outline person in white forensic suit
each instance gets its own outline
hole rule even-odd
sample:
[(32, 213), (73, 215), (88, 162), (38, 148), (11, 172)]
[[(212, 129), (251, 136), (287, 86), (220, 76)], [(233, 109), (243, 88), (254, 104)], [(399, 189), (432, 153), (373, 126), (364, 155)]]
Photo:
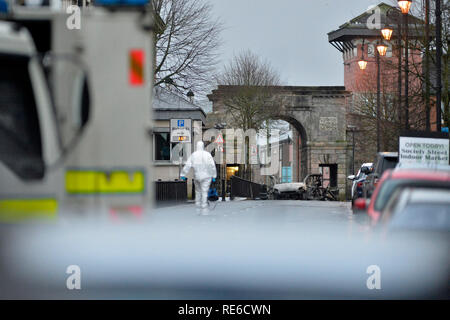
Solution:
[(189, 172), (192, 167), (194, 171), (195, 199), (196, 206), (206, 210), (207, 208), (207, 200), (208, 192), (211, 182), (215, 180), (217, 175), (215, 162), (211, 154), (204, 150), (204, 143), (201, 141), (197, 142), (196, 150), (188, 159), (181, 173), (181, 178), (186, 181), (186, 176)]

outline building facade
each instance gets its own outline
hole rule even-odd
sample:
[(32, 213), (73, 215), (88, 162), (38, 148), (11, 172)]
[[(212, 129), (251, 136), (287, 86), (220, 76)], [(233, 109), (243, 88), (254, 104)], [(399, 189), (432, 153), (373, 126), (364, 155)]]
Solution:
[[(202, 131), (206, 121), (206, 115), (202, 108), (196, 105), (192, 102), (181, 96), (168, 91), (162, 88), (156, 88), (153, 101), (153, 116), (154, 120), (152, 137), (153, 141), (153, 152), (152, 159), (154, 164), (155, 172), (154, 176), (156, 180), (167, 181), (172, 181), (179, 180), (182, 166), (181, 159), (186, 158), (187, 150), (194, 150), (194, 134), (195, 130)], [(191, 143), (185, 144), (181, 146), (177, 143), (170, 143), (170, 119), (192, 119), (192, 130)], [(192, 185), (192, 171), (188, 177), (188, 196), (191, 197)]]
[[(377, 152), (377, 124), (379, 127), (380, 151), (398, 151), (398, 135), (405, 130), (424, 130), (426, 126), (426, 115), (423, 82), (423, 21), (408, 14), (408, 31), (406, 36), (405, 18), (400, 10), (384, 3), (380, 3), (342, 25), (337, 30), (331, 31), (328, 35), (329, 42), (342, 53), (345, 89), (352, 94), (347, 107), (347, 122), (349, 134), (352, 139), (352, 146), (355, 150), (354, 166), (357, 170), (363, 162), (371, 162)], [(389, 42), (383, 38), (380, 30), (388, 26), (393, 30), (392, 36)], [(430, 108), (430, 122), (432, 131), (436, 128), (435, 108)], [(376, 48), (379, 43), (387, 46), (386, 55), (377, 57), (378, 53)], [(379, 67), (379, 94), (380, 100), (379, 121), (377, 121), (377, 107), (378, 69)], [(408, 69), (406, 69), (406, 37), (408, 37)], [(359, 61), (367, 61), (365, 69), (360, 69)], [(408, 96), (406, 96), (406, 70), (408, 70)]]

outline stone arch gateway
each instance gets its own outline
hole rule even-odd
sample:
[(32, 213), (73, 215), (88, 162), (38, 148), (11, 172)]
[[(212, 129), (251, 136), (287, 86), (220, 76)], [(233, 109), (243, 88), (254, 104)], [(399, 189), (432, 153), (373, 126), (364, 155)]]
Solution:
[[(311, 173), (319, 173), (323, 166), (330, 165), (335, 168), (336, 184), (340, 191), (341, 199), (345, 196), (348, 185), (346, 177), (350, 170), (352, 161), (351, 156), (352, 145), (347, 136), (347, 115), (348, 105), (351, 95), (343, 86), (317, 87), (291, 86), (270, 87), (271, 99), (266, 103), (272, 108), (278, 108), (278, 112), (276, 118), (287, 121), (295, 128), (298, 133), (294, 140), (294, 162), (299, 164), (293, 167), (293, 175), (294, 181), (302, 181), (305, 176)], [(239, 90), (238, 86), (220, 86), (208, 96), (213, 105), (213, 111), (208, 115), (207, 124), (212, 127), (219, 123), (227, 122), (227, 113), (224, 101)]]

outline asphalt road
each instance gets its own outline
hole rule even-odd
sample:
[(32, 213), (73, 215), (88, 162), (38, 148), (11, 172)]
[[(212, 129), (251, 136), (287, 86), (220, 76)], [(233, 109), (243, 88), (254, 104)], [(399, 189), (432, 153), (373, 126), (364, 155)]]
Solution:
[(309, 201), (289, 200), (237, 200), (223, 202), (219, 201), (210, 203), (208, 210), (204, 211), (196, 208), (194, 203), (190, 203), (170, 206), (155, 209), (151, 220), (156, 223), (182, 220), (189, 225), (199, 224), (229, 224), (227, 223), (250, 226), (268, 225), (286, 228), (304, 227), (305, 225), (312, 226), (319, 228), (324, 227), (332, 227), (344, 230), (357, 228), (365, 231), (368, 221), (365, 213), (353, 214), (350, 202)]

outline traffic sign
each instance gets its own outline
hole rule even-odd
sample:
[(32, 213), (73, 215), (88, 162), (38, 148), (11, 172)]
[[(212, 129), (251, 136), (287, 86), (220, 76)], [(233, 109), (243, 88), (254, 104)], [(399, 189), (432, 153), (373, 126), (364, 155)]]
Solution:
[(179, 143), (177, 142), (185, 143), (189, 143), (191, 142), (192, 120), (190, 119), (171, 119), (170, 124), (170, 141), (173, 143)]
[(224, 140), (222, 134), (218, 133), (220, 134), (218, 135), (215, 141), (215, 143), (219, 144), (223, 144), (224, 142)]

